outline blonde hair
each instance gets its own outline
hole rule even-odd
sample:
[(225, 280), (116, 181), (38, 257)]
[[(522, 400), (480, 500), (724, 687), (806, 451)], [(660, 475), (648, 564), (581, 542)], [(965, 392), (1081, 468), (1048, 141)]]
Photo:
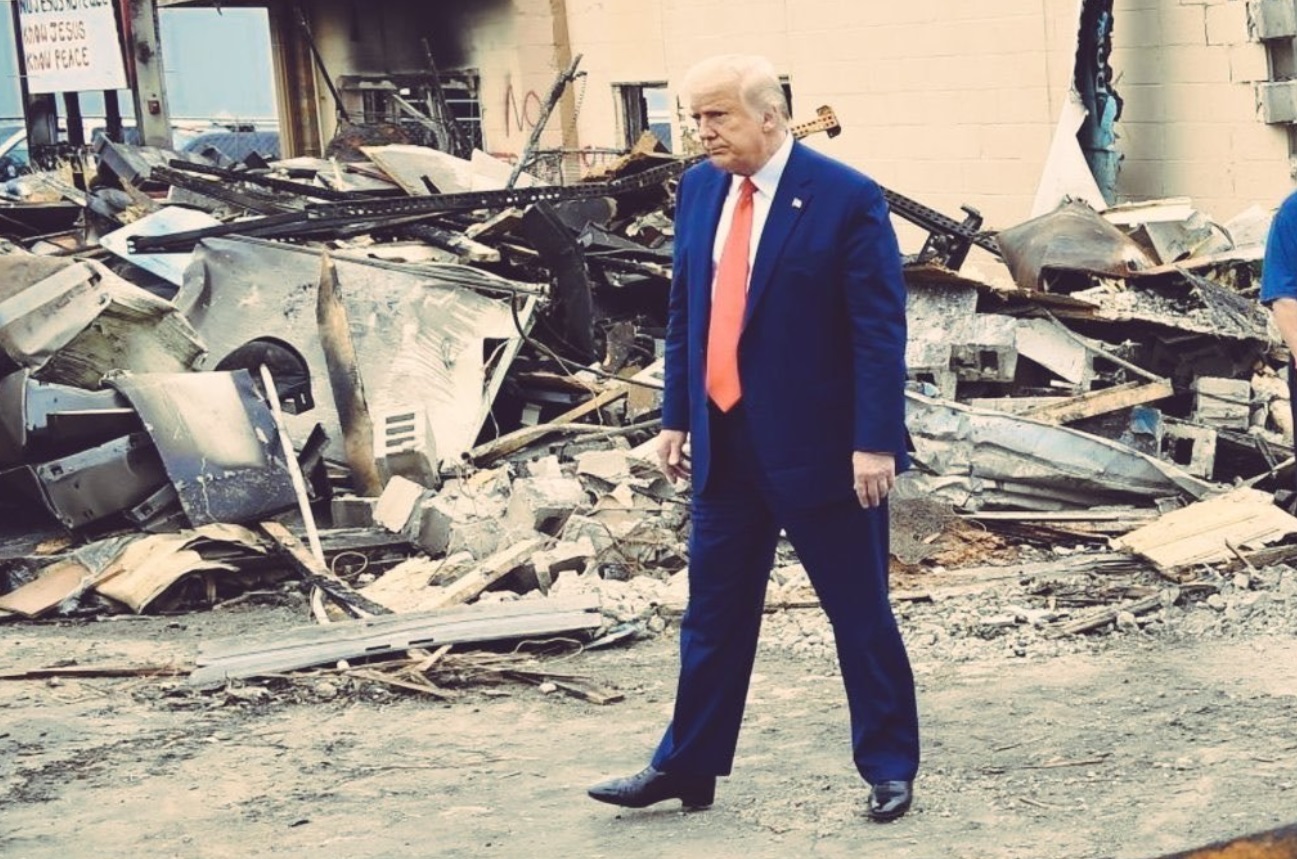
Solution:
[(789, 118), (789, 109), (782, 84), (773, 65), (768, 59), (757, 55), (729, 54), (710, 57), (699, 62), (689, 69), (682, 80), (682, 87), (685, 94), (690, 95), (699, 89), (718, 82), (727, 82), (736, 85), (743, 103), (756, 114), (763, 115), (769, 110), (786, 123)]

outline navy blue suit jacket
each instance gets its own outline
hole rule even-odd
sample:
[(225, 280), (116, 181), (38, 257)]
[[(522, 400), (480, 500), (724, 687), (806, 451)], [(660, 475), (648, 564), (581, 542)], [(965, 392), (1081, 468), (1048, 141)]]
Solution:
[[(752, 270), (739, 353), (742, 402), (759, 462), (753, 463), (779, 506), (806, 508), (853, 495), (852, 451), (894, 452), (898, 473), (908, 467), (904, 421), (905, 289), (896, 237), (880, 187), (868, 177), (799, 143), (794, 144), (760, 239)], [(663, 428), (690, 431), (694, 492), (704, 491), (708, 482), (710, 454), (709, 413), (704, 377), (713, 274), (712, 251), (721, 209), (731, 176), (705, 162), (686, 171), (678, 187), (673, 272), (666, 346)]]

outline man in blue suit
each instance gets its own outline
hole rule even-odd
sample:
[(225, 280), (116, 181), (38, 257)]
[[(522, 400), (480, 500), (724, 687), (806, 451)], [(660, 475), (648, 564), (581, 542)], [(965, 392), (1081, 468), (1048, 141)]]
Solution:
[[(657, 446), (662, 470), (673, 479), (693, 476), (688, 607), (681, 627), (681, 667), (673, 718), (647, 770), (597, 785), (588, 794), (599, 801), (636, 808), (675, 798), (688, 808), (705, 808), (713, 802), (716, 778), (730, 773), (756, 648), (767, 582), (781, 528), (794, 546), (833, 626), (850, 712), (854, 763), (870, 787), (869, 816), (892, 821), (909, 810), (920, 755), (913, 675), (887, 596), (888, 522), (886, 499), (897, 473), (907, 466), (904, 423), (905, 291), (897, 242), (880, 188), (866, 176), (793, 140), (783, 90), (770, 62), (758, 57), (719, 56), (691, 69), (683, 87), (709, 160), (684, 173), (677, 194), (674, 266), (666, 346), (663, 427)], [(692, 469), (683, 449), (690, 440)]]

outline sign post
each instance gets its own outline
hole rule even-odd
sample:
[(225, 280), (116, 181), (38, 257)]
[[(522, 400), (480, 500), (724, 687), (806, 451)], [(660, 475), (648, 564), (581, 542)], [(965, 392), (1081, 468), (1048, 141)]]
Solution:
[(127, 29), (127, 42), (132, 70), (133, 95), (135, 100), (136, 118), (144, 145), (168, 149), (172, 148), (172, 131), (165, 86), (163, 60), (157, 16), (156, 0), (121, 0)]
[(20, 28), (20, 45), (30, 94), (122, 89), (127, 85), (119, 35), (112, 0), (17, 0)]
[[(12, 0), (29, 145), (35, 158), (41, 149), (52, 150), (58, 143), (54, 94), (63, 93), (67, 104), (70, 142), (83, 143), (77, 94), (83, 91), (104, 91), (109, 113), (109, 127), (116, 137), (120, 135), (120, 115), (115, 97), (118, 90), (130, 87), (135, 98), (136, 120), (145, 145), (170, 148), (172, 143), (157, 22), (156, 0)], [(128, 45), (129, 55), (124, 55), (123, 44)]]

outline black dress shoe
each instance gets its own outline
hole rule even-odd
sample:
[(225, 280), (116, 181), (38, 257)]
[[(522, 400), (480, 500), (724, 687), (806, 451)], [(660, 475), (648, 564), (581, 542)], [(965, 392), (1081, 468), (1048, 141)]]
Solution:
[(702, 809), (711, 806), (714, 800), (716, 778), (712, 776), (683, 775), (660, 771), (650, 766), (635, 775), (603, 782), (588, 789), (588, 795), (598, 801), (628, 808), (641, 808), (670, 799), (680, 799), (685, 809)]
[(911, 781), (881, 781), (873, 785), (869, 799), (869, 815), (874, 821), (884, 822), (894, 820), (904, 815), (910, 808), (913, 796)]

